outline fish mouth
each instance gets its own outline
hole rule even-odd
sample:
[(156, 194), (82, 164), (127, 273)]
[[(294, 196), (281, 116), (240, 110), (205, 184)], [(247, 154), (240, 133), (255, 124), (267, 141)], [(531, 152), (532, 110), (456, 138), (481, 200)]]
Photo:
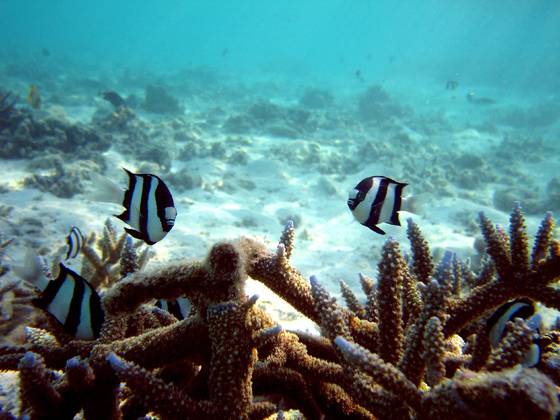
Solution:
[(348, 207), (352, 210), (356, 207), (356, 201), (353, 199), (348, 199), (347, 202)]

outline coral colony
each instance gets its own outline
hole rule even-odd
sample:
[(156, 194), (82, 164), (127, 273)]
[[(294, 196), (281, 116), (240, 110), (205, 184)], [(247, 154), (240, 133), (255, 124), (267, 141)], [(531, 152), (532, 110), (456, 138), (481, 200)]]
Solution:
[[(341, 282), (346, 308), (331, 297), (316, 276), (307, 281), (289, 261), (294, 249), (295, 229), (288, 221), (275, 251), (248, 237), (214, 244), (204, 260), (170, 264), (155, 272), (143, 268), (149, 255), (107, 224), (101, 238), (87, 236), (80, 250), (86, 262), (82, 273), (98, 291), (105, 316), (97, 339), (77, 340), (51, 316), (36, 315), (32, 326), (26, 327), (25, 345), (6, 344), (0, 348), (0, 368), (19, 371), (19, 405), (3, 404), (2, 419), (26, 415), (33, 419), (71, 419), (81, 411), (86, 419), (134, 419), (148, 415), (166, 419), (267, 418), (438, 419), (554, 418), (559, 409), (558, 388), (560, 381), (560, 332), (556, 327), (535, 329), (530, 318), (516, 317), (506, 323), (502, 338), (494, 347), (490, 341), (490, 320), (498, 307), (521, 297), (560, 310), (560, 292), (554, 285), (560, 278), (560, 242), (553, 238), (554, 223), (551, 213), (544, 216), (531, 250), (521, 209), (517, 204), (511, 214), (509, 233), (481, 214), (479, 222), (487, 251), (478, 274), (451, 254), (436, 262), (417, 224), (408, 220), (409, 258), (395, 239), (386, 240), (378, 267), (377, 282), (362, 275), (360, 279), (368, 300), (363, 305), (347, 285)], [(248, 277), (260, 281), (321, 327), (321, 336), (282, 329), (256, 304), (259, 296), (246, 296), (244, 286)], [(14, 284), (2, 287), (3, 310), (20, 311), (30, 294)], [(191, 305), (190, 315), (182, 320), (155, 306), (155, 300), (187, 297)], [(526, 356), (538, 341), (538, 359), (528, 364)], [(4, 316), (3, 330), (14, 323)]]

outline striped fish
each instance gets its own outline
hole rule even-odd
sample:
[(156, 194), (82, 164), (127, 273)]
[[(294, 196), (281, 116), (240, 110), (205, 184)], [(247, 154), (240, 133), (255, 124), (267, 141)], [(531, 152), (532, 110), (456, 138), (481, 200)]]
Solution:
[(45, 289), (41, 292), (40, 296), (32, 301), (35, 306), (47, 312), (58, 321), (66, 332), (78, 339), (91, 340), (98, 338), (104, 318), (104, 312), (102, 308), (100, 297), (88, 281), (61, 263), (60, 270), (56, 279), (49, 281)]
[(84, 241), (84, 237), (82, 233), (78, 227), (72, 226), (69, 233), (66, 238), (67, 246), (66, 260), (71, 259), (69, 258), (74, 258), (78, 255), (80, 251)]
[(184, 297), (180, 297), (176, 299), (160, 299), (156, 302), (156, 306), (168, 312), (174, 316), (179, 320), (187, 318), (190, 312), (192, 306), (188, 298)]
[(394, 181), (390, 178), (383, 176), (372, 176), (366, 178), (359, 182), (356, 186), (349, 194), (347, 204), (355, 218), (363, 225), (379, 234), (383, 235), (386, 233), (376, 225), (384, 223), (400, 226), (399, 215), (398, 213), (401, 209), (403, 188), (409, 184)]
[(125, 210), (121, 215), (114, 215), (128, 224), (132, 228), (124, 228), (130, 235), (145, 242), (150, 245), (152, 245), (164, 238), (174, 225), (177, 213), (172, 196), (167, 186), (158, 176), (150, 174), (135, 174), (123, 168), (127, 174), (129, 179), (128, 189), (126, 190), (122, 204)]
[(516, 318), (521, 318), (525, 320), (530, 328), (536, 333), (536, 337), (529, 351), (525, 356), (523, 363), (524, 366), (529, 367), (535, 366), (539, 362), (540, 357), (539, 333), (541, 321), (541, 316), (536, 311), (534, 304), (531, 300), (522, 298), (507, 302), (498, 308), (490, 317), (487, 321), (487, 329), (489, 333), (490, 343), (493, 349), (498, 346), (505, 334), (506, 326), (507, 322), (512, 321)]

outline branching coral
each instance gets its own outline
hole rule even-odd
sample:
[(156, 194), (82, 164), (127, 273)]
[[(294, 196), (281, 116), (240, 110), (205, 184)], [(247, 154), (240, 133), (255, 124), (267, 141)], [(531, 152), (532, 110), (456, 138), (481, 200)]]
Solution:
[[(499, 347), (489, 348), (485, 319), (497, 306), (513, 298), (528, 297), (560, 310), (560, 303), (553, 285), (560, 277), (560, 256), (557, 243), (552, 238), (553, 218), (547, 214), (537, 235), (531, 261), (522, 213), (517, 205), (512, 214), (510, 233), (494, 227), (484, 215), (480, 223), (494, 269), (474, 275), (452, 255), (436, 266), (418, 227), (411, 221), (408, 228), (413, 250), (411, 262), (405, 260), (396, 241), (386, 242), (378, 269), (377, 286), (363, 274), (360, 279), (368, 300), (363, 306), (346, 284), (342, 286), (348, 309), (338, 304), (314, 276), (309, 283), (289, 262), (294, 250), (294, 225), (288, 222), (276, 251), (271, 253), (261, 242), (248, 238), (214, 244), (204, 261), (174, 263), (156, 271), (139, 270), (132, 244), (112, 245), (99, 260), (109, 262), (118, 247), (128, 249), (127, 267), (102, 295), (106, 318), (100, 338), (94, 341), (60, 340), (42, 329), (29, 329), (26, 345), (0, 348), (0, 367), (20, 370), (23, 410), (34, 418), (49, 417), (70, 418), (81, 410), (85, 418), (137, 418), (152, 412), (164, 418), (282, 418), (286, 409), (297, 409), (308, 418), (474, 418), (495, 419), (520, 417), (553, 418), (559, 408), (557, 397), (560, 335), (556, 330), (542, 332), (542, 361), (534, 369), (520, 366), (534, 333), (521, 319), (511, 322)], [(320, 326), (324, 337), (283, 330), (261, 309), (254, 305), (256, 297), (247, 298), (244, 287), (247, 277), (259, 280)], [(185, 295), (194, 306), (190, 316), (180, 322), (151, 305), (155, 299), (169, 299)]]
[(90, 284), (94, 287), (109, 286), (115, 283), (129, 274), (145, 267), (150, 255), (148, 248), (146, 248), (137, 256), (136, 249), (143, 243), (139, 242), (135, 245), (132, 240), (124, 231), (119, 236), (109, 220), (107, 220), (103, 229), (102, 237), (98, 239), (94, 232), (89, 236), (82, 247), (81, 251), (85, 258), (85, 262), (82, 266), (82, 275), (89, 279)]

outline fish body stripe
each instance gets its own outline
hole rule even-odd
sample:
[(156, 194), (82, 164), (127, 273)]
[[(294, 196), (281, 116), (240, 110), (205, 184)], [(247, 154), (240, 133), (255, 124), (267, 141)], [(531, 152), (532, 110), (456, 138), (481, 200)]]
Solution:
[(148, 175), (140, 175), (142, 178), (142, 187), (140, 203), (140, 212), (138, 222), (139, 231), (143, 235), (144, 239), (147, 243), (151, 245), (155, 243), (151, 241), (149, 234), (148, 227), (148, 223), (150, 218), (149, 208), (151, 211), (150, 200), (150, 192), (152, 184), (151, 180)]
[(377, 188), (374, 180), (373, 184), (373, 188), (369, 191), (376, 196), (375, 197), (371, 206), (370, 215), (364, 224), (367, 226), (372, 226), (377, 225), (380, 221), (380, 217), (383, 204), (387, 195), (388, 185), (389, 183), (384, 179), (380, 179)]
[(65, 266), (61, 262), (59, 274), (55, 280), (50, 281), (40, 297), (32, 301), (35, 306), (46, 311), (51, 315), (61, 324), (65, 331), (79, 339), (93, 339), (98, 337), (104, 320), (104, 314), (99, 296), (87, 280)]
[(189, 315), (191, 307), (190, 301), (185, 297), (180, 297), (176, 299), (160, 299), (156, 302), (156, 306), (168, 312), (174, 316), (179, 320), (183, 320)]
[[(149, 175), (150, 185), (150, 189), (147, 200), (148, 210), (147, 227), (146, 231), (148, 239), (154, 243), (162, 239), (171, 228), (166, 222), (166, 216), (165, 211), (167, 199), (165, 198), (170, 195), (162, 180), (158, 177), (154, 175)], [(171, 205), (173, 205), (172, 198), (171, 200)]]
[[(42, 291), (41, 296), (32, 300), (33, 305), (41, 309), (46, 310), (48, 306), (54, 299), (58, 293), (64, 283), (65, 279), (65, 274), (61, 271), (56, 279), (52, 280), (48, 283), (46, 288)], [(62, 270), (63, 265), (60, 264)]]
[(155, 198), (158, 205), (157, 212), (158, 218), (161, 223), (161, 227), (164, 232), (169, 232), (173, 226), (176, 214), (176, 211), (173, 211), (173, 218), (171, 219), (169, 218), (169, 214), (167, 214), (167, 209), (172, 208), (174, 209), (174, 202), (172, 197), (168, 189), (162, 180), (157, 177), (158, 181), (158, 184), (155, 190)]
[(129, 183), (128, 188), (125, 192), (124, 197), (122, 204), (125, 209), (120, 215), (116, 215), (116, 217), (129, 224), (134, 227), (138, 228), (130, 223), (132, 222), (131, 214), (131, 210), (130, 212), (134, 191), (135, 193), (136, 187), (136, 178), (134, 174), (127, 170), (128, 169), (123, 168), (127, 174), (129, 179)]
[(173, 301), (168, 301), (168, 312), (169, 312), (173, 315), (179, 320), (185, 319), (181, 311), (181, 309), (177, 300), (171, 300)]
[(82, 304), (84, 296), (85, 287), (84, 282), (80, 281), (74, 277), (73, 280), (74, 286), (69, 308), (66, 318), (64, 322), (64, 327), (66, 331), (75, 336), (80, 322), (82, 310)]
[(183, 319), (188, 317), (190, 313), (192, 306), (188, 298), (184, 297), (181, 297), (177, 299), (177, 302)]
[(402, 202), (402, 192), (404, 188), (407, 184), (401, 183), (396, 183), (394, 191), (394, 200), (392, 212), (390, 222), (391, 224), (400, 226), (401, 224), (399, 218), (399, 212), (401, 208)]
[(501, 340), (506, 327), (507, 322), (517, 318), (527, 319), (532, 316), (535, 312), (534, 304), (529, 299), (519, 299), (509, 302), (508, 302), (498, 308), (491, 317), (487, 320), (487, 326), (490, 336), (490, 341), (493, 347), (497, 346)]

